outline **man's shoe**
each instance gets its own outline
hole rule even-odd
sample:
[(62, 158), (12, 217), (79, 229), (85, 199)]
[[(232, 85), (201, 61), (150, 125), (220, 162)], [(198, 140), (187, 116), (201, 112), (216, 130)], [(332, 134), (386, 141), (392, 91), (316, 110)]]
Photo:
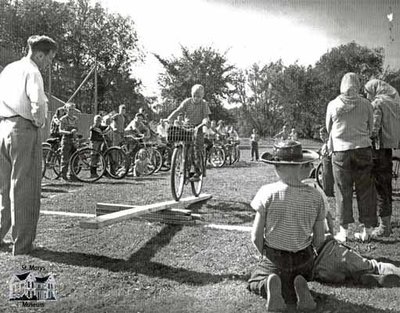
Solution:
[(339, 232), (334, 236), (335, 240), (336, 240), (341, 243), (345, 243), (348, 237), (348, 231), (346, 227), (340, 226)]
[(399, 287), (400, 285), (400, 276), (393, 274), (380, 275), (372, 274), (365, 274), (360, 277), (360, 283), (365, 286), (370, 287)]
[(10, 241), (4, 241), (4, 240), (0, 242), (0, 251), (7, 252), (11, 252), (12, 250), (13, 243)]
[(371, 234), (372, 238), (384, 237), (388, 237), (392, 234), (391, 223), (391, 216), (386, 216), (388, 217), (384, 217), (380, 218), (380, 221), (379, 226), (373, 229)]
[(297, 309), (300, 310), (315, 310), (317, 306), (317, 305), (312, 296), (309, 290), (307, 282), (303, 276), (299, 275), (295, 277), (294, 282), (294, 286), (297, 298)]
[(363, 242), (369, 242), (371, 240), (372, 228), (371, 226), (370, 228), (364, 227), (362, 232), (358, 232), (354, 234), (355, 239), (359, 240)]
[(267, 312), (280, 312), (285, 311), (287, 307), (285, 302), (282, 296), (282, 292), (281, 281), (279, 276), (275, 274), (271, 274), (268, 278), (265, 284), (266, 284), (265, 288), (267, 295), (267, 302), (266, 306)]

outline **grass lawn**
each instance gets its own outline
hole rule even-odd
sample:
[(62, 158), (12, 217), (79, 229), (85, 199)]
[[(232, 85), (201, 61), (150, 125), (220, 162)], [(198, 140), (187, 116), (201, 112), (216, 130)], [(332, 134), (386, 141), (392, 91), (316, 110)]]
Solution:
[[(249, 162), (249, 150), (242, 150), (242, 161), (232, 167), (209, 170), (203, 191), (212, 194), (213, 198), (206, 203), (192, 206), (193, 211), (203, 216), (203, 222), (195, 226), (169, 225), (136, 220), (125, 221), (97, 230), (79, 228), (79, 218), (48, 215), (41, 215), (38, 226), (37, 241), (42, 247), (31, 256), (13, 256), (8, 252), (0, 252), (1, 282), (0, 312), (167, 312), (265, 312), (265, 300), (246, 291), (246, 280), (258, 261), (248, 231), (229, 231), (207, 228), (206, 224), (222, 224), (250, 226), (254, 215), (248, 204), (261, 185), (275, 180), (274, 167), (261, 163)], [(120, 181), (103, 179), (94, 184), (68, 183), (57, 181), (53, 183), (45, 182), (43, 189), (42, 210), (95, 213), (95, 202), (146, 204), (171, 199), (168, 172), (141, 179), (128, 178)], [(336, 312), (400, 312), (400, 288), (379, 288), (369, 289), (349, 283), (342, 285), (328, 285), (312, 282), (308, 284), (318, 303), (317, 312), (331, 313)], [(58, 297), (56, 301), (47, 301), (41, 308), (28, 308), (16, 307), (14, 302), (8, 300), (9, 282), (11, 275), (31, 265), (44, 268), (43, 274), (54, 273)], [(365, 244), (350, 242), (351, 246), (366, 256), (389, 261), (400, 267), (400, 205), (397, 198), (394, 204), (394, 233), (390, 238)], [(190, 188), (185, 188), (184, 196), (190, 196)], [(330, 205), (334, 206), (334, 200), (330, 198)], [(295, 312), (295, 308), (289, 308), (288, 312)]]

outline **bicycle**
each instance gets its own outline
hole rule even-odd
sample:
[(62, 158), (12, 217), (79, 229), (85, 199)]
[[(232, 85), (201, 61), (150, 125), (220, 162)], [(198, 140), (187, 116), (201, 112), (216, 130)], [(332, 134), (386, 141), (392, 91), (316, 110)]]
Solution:
[(169, 143), (160, 142), (155, 145), (155, 147), (160, 153), (162, 157), (162, 162), (161, 166), (159, 170), (165, 172), (170, 170), (171, 166), (171, 161), (173, 149), (171, 147)]
[(212, 145), (211, 148), (207, 151), (206, 156), (206, 160), (215, 168), (220, 168), (225, 164), (226, 156), (225, 151), (223, 147), (219, 142), (214, 140)]
[[(59, 145), (60, 139), (56, 138), (49, 138), (47, 141), (42, 143), (42, 149), (43, 153), (42, 162), (42, 177), (49, 180), (53, 180), (58, 179), (61, 175), (61, 154), (59, 146), (56, 151), (53, 146)], [(57, 141), (57, 143), (54, 142)]]
[[(195, 127), (181, 127), (173, 126), (168, 129), (168, 142), (174, 143), (174, 146), (171, 163), (171, 170), (170, 179), (172, 195), (175, 201), (179, 201), (183, 193), (184, 186), (190, 182), (192, 192), (195, 197), (199, 196), (201, 192), (203, 184), (203, 179), (205, 175), (205, 164), (204, 160), (203, 149), (196, 149), (198, 153), (195, 152), (195, 144), (198, 130), (202, 125)], [(196, 163), (196, 153), (198, 158)]]
[(225, 145), (225, 150), (227, 151), (226, 155), (226, 159), (229, 161), (229, 165), (232, 165), (240, 160), (240, 155), (239, 142), (232, 139), (228, 139), (228, 143), (226, 144)]
[[(73, 140), (77, 150), (69, 157), (69, 165), (72, 175), (78, 179), (79, 181), (91, 183), (96, 181), (102, 177), (105, 171), (105, 162), (102, 154), (99, 152), (89, 147), (88, 141), (82, 138), (82, 136), (79, 136)], [(49, 179), (58, 179), (61, 175), (61, 147), (55, 152), (48, 144), (44, 143), (42, 144), (43, 150), (43, 157), (42, 161), (43, 167), (42, 172), (42, 176), (46, 178), (54, 173), (55, 176)], [(94, 176), (92, 174), (93, 168), (100, 171), (98, 175)]]
[(138, 136), (128, 135), (124, 137), (124, 141), (120, 147), (112, 147), (107, 150), (106, 161), (106, 168), (110, 168), (109, 174), (113, 177), (119, 179), (123, 178), (129, 174), (134, 172), (134, 167), (138, 159), (138, 152), (142, 149), (144, 149), (144, 158), (148, 159), (148, 161), (144, 171), (137, 174), (142, 175), (150, 175), (159, 170), (162, 165), (162, 157), (160, 152), (155, 148), (153, 143), (147, 143), (143, 141), (144, 135), (142, 134)]

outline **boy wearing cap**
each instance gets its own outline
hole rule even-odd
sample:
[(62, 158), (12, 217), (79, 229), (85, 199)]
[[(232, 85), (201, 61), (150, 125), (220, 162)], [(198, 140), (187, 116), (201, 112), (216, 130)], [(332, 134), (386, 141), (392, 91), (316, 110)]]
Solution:
[(302, 149), (301, 144), (295, 141), (284, 141), (274, 145), (273, 154), (265, 153), (260, 157), (262, 161), (274, 165), (279, 181), (262, 186), (252, 201), (251, 206), (256, 212), (251, 238), (255, 246), (263, 258), (251, 276), (248, 287), (249, 290), (267, 298), (267, 311), (281, 311), (286, 309), (286, 304), (292, 304), (297, 302), (297, 308), (301, 310), (316, 309), (316, 304), (309, 291), (306, 280), (312, 279), (312, 272), (315, 254), (313, 246), (320, 246), (324, 239), (324, 230), (325, 208), (323, 199), (320, 193), (314, 188), (302, 183), (305, 170), (309, 171), (310, 162), (318, 158), (318, 153)]

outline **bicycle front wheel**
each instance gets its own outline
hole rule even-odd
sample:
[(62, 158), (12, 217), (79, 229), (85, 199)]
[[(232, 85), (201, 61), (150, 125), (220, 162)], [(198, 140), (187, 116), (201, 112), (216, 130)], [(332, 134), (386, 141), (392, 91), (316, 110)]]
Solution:
[(70, 160), (70, 166), (71, 172), (79, 181), (91, 183), (96, 181), (100, 179), (103, 175), (106, 169), (106, 164), (103, 156), (100, 152), (90, 148), (82, 148), (84, 149), (77, 150), (72, 156)]
[(106, 150), (104, 155), (105, 165), (105, 169), (106, 175), (114, 179), (120, 179), (124, 178), (127, 174), (129, 170), (130, 165), (130, 161), (124, 151), (119, 147), (112, 147)]
[(61, 174), (61, 159), (59, 154), (48, 147), (43, 147), (42, 168), (42, 177), (49, 180), (54, 180), (59, 178)]
[(393, 157), (392, 160), (392, 195), (397, 197), (400, 196), (400, 158), (398, 157)]
[(203, 157), (202, 153), (199, 153), (198, 158), (199, 158), (198, 162), (200, 165), (200, 174), (198, 180), (195, 180), (191, 181), (191, 186), (193, 195), (197, 198), (200, 194), (202, 189), (204, 173), (204, 166)]
[(171, 175), (170, 173), (171, 189), (172, 195), (175, 201), (179, 201), (183, 193), (185, 178), (185, 169), (186, 161), (183, 146), (178, 146), (173, 151), (171, 162)]

